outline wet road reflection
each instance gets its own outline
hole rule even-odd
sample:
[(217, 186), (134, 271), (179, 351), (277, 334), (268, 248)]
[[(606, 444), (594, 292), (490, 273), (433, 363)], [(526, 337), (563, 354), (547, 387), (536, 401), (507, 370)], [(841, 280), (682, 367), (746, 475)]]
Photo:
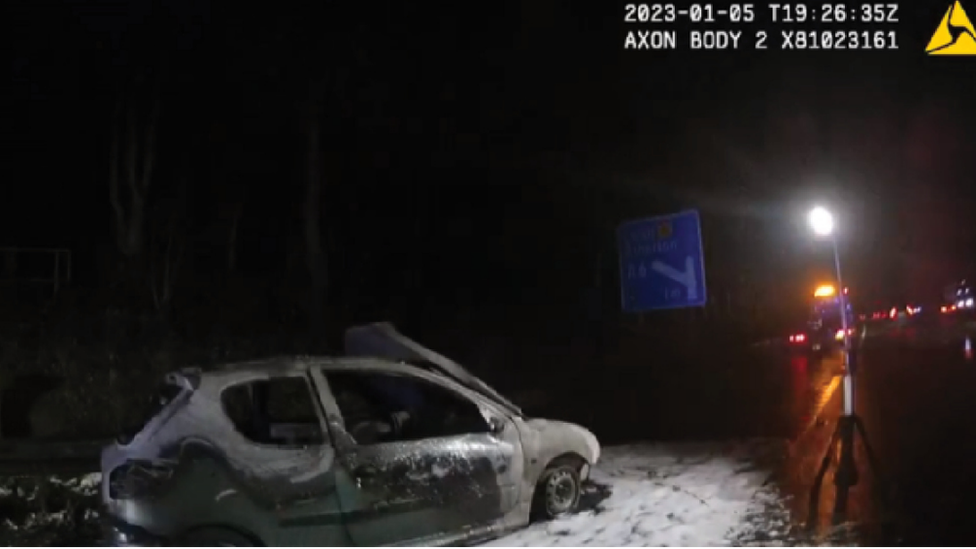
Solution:
[(854, 544), (867, 537), (864, 529), (856, 525), (866, 523), (863, 517), (876, 515), (870, 499), (861, 497), (862, 487), (873, 483), (872, 472), (857, 468), (858, 478), (854, 486), (847, 487), (838, 473), (845, 454), (857, 458), (864, 453), (861, 438), (853, 436), (845, 437), (838, 430), (841, 406), (840, 375), (843, 363), (838, 353), (825, 359), (824, 371), (832, 374), (814, 408), (811, 420), (792, 442), (784, 473), (784, 488), (793, 496), (791, 501), (794, 517), (803, 529), (803, 537), (811, 543)]
[(796, 355), (789, 357), (790, 369), (790, 384), (791, 394), (800, 396), (791, 400), (791, 416), (799, 418), (800, 424), (805, 426), (809, 421), (808, 407), (804, 401), (803, 395), (806, 395), (811, 388), (811, 368), (810, 359), (805, 355)]
[[(792, 495), (793, 515), (803, 524), (810, 543), (823, 544), (918, 545), (971, 545), (976, 538), (976, 521), (972, 517), (976, 487), (976, 389), (976, 364), (972, 357), (972, 334), (968, 353), (965, 346), (969, 323), (946, 323), (942, 320), (908, 325), (888, 325), (869, 333), (862, 346), (856, 391), (857, 414), (861, 419), (865, 437), (856, 435), (846, 448), (852, 448), (859, 480), (848, 489), (838, 479), (838, 466), (843, 462), (843, 443), (830, 448), (841, 412), (841, 390), (824, 390), (824, 397), (829, 399), (812, 423), (793, 440), (784, 473), (784, 486)], [(865, 440), (876, 453), (876, 463), (872, 466)], [(841, 369), (840, 357), (829, 358)], [(830, 385), (840, 385), (838, 376)], [(818, 484), (820, 470), (825, 472)]]

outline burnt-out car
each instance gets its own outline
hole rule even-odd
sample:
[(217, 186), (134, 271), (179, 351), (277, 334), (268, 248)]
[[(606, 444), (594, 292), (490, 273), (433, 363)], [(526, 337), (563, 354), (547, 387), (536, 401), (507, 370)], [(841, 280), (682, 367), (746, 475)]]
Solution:
[(210, 371), (187, 369), (167, 375), (150, 418), (141, 429), (102, 450), (102, 495), (105, 507), (107, 543), (114, 545), (256, 546), (441, 545), (478, 541), (526, 525), (534, 517), (549, 518), (572, 512), (579, 502), (583, 484), (601, 451), (595, 436), (580, 425), (526, 418), (517, 407), (456, 363), (402, 336), (387, 322), (349, 329), (346, 335), (347, 356), (332, 358), (281, 358), (233, 364)]

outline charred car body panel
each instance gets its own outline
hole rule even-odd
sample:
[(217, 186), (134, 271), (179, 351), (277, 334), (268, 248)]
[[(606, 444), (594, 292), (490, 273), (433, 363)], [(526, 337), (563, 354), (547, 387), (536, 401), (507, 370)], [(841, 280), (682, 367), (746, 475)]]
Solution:
[[(581, 427), (566, 423), (524, 418), (516, 407), (451, 361), (453, 371), (436, 367), (445, 357), (402, 345), (405, 340), (388, 323), (363, 328), (357, 333), (383, 345), (352, 343), (354, 358), (286, 358), (237, 364), (206, 373), (191, 369), (169, 375), (166, 384), (179, 390), (134, 437), (105, 448), (102, 455), (103, 497), (111, 522), (112, 543), (149, 545), (154, 540), (192, 540), (195, 532), (219, 529), (263, 545), (343, 545), (446, 544), (492, 536), (528, 523), (536, 485), (552, 460), (568, 455), (580, 459), (583, 478), (600, 454), (595, 436)], [(412, 388), (425, 395), (427, 406), (412, 406), (406, 396)], [(435, 367), (425, 369), (393, 361), (418, 358)], [(403, 394), (392, 397), (382, 385), (390, 381)], [(296, 406), (305, 396), (311, 405), (306, 409)], [(384, 395), (369, 401), (365, 395)]]

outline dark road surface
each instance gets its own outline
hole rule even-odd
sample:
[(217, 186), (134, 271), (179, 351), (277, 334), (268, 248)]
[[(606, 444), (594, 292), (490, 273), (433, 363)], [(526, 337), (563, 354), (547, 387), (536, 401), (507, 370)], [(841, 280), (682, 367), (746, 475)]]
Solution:
[(886, 330), (865, 341), (864, 362), (857, 389), (858, 407), (869, 436), (878, 453), (885, 478), (889, 480), (894, 492), (887, 506), (903, 545), (972, 545), (976, 540), (976, 445), (976, 362), (964, 351), (964, 342), (972, 327), (963, 319), (950, 323), (931, 317), (918, 322)]
[[(798, 517), (809, 522), (820, 537), (841, 534), (841, 542), (880, 545), (972, 546), (976, 540), (976, 412), (976, 361), (963, 349), (967, 333), (974, 333), (972, 322), (960, 316), (949, 318), (938, 314), (904, 321), (889, 321), (869, 325), (861, 342), (856, 388), (856, 414), (862, 418), (868, 441), (878, 457), (879, 472), (871, 469), (862, 439), (857, 439), (855, 452), (861, 481), (850, 491), (845, 510), (835, 516), (834, 507), (837, 500), (833, 480), (835, 466), (828, 469), (818, 503), (809, 502), (810, 489), (841, 410), (842, 390), (834, 390), (817, 424), (798, 434), (792, 445), (789, 483)], [(837, 528), (839, 523), (847, 523), (847, 528)]]

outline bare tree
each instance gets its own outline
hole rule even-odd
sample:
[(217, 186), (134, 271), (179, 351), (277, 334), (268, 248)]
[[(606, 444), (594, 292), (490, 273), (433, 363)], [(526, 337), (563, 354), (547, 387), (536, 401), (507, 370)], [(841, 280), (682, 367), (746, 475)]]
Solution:
[(159, 200), (152, 212), (149, 235), (147, 281), (155, 310), (164, 317), (169, 313), (175, 287), (186, 249), (186, 211), (188, 180), (186, 173), (187, 168), (183, 166), (184, 173), (178, 180), (177, 200)]
[(225, 269), (228, 274), (236, 273), (238, 261), (239, 239), (241, 221), (245, 212), (248, 195), (247, 183), (240, 180), (234, 170), (228, 167), (231, 163), (225, 163), (225, 165), (217, 168), (212, 176), (219, 190), (219, 201), (216, 207), (219, 224), (219, 230), (223, 237)]
[(314, 98), (309, 103), (306, 122), (307, 159), (304, 210), (304, 222), (306, 263), (310, 279), (309, 320), (312, 333), (320, 333), (324, 327), (324, 313), (326, 305), (326, 293), (328, 289), (328, 268), (326, 256), (322, 247), (321, 228), (322, 194), (322, 172), (320, 164), (320, 110)]
[(218, 111), (214, 113), (218, 117), (212, 121), (209, 134), (209, 141), (203, 145), (209, 150), (215, 151), (210, 160), (210, 182), (216, 190), (217, 202), (216, 206), (218, 229), (224, 248), (224, 261), (226, 273), (232, 274), (237, 270), (240, 228), (249, 193), (249, 182), (248, 177), (253, 172), (246, 140), (239, 132), (233, 141), (228, 139), (228, 119), (241, 114), (239, 112)]
[(145, 243), (144, 238), (147, 198), (151, 183), (155, 160), (156, 127), (160, 109), (158, 94), (152, 104), (148, 118), (141, 129), (134, 102), (126, 101), (122, 97), (117, 101), (112, 121), (112, 139), (110, 152), (109, 191), (111, 204), (114, 215), (117, 249), (126, 260), (132, 260), (142, 255)]
[(185, 244), (181, 230), (175, 218), (162, 230), (153, 232), (153, 248), (149, 254), (149, 272), (148, 281), (155, 309), (157, 312), (165, 315), (169, 310), (172, 301), (173, 291), (185, 251)]
[(240, 222), (244, 212), (245, 202), (243, 198), (236, 201), (224, 204), (222, 207), (228, 224), (227, 229), (226, 252), (226, 268), (229, 273), (236, 273), (237, 265), (237, 259), (238, 241)]
[[(307, 154), (304, 212), (304, 223), (306, 262), (310, 279), (309, 319), (311, 332), (316, 335), (325, 329), (325, 315), (330, 280), (328, 259), (322, 236), (323, 182), (328, 183), (329, 178), (338, 172), (336, 163), (339, 156), (333, 153), (334, 149), (323, 150), (321, 135), (327, 131), (329, 136), (327, 140), (333, 148), (340, 137), (341, 115), (349, 106), (344, 100), (350, 76), (350, 68), (337, 65), (327, 72), (321, 73), (309, 85), (309, 94), (303, 110), (304, 126)], [(322, 164), (323, 154), (329, 160)]]
[[(313, 4), (301, 19), (294, 16), (242, 20), (228, 28), (228, 44), (234, 44), (235, 50), (245, 49), (250, 55), (234, 55), (243, 65), (227, 68), (247, 80), (240, 87), (255, 98), (244, 103), (269, 105), (268, 96), (278, 97), (276, 104), (297, 109), (287, 113), (259, 110), (263, 116), (292, 116), (297, 121), (306, 155), (302, 192), (303, 197), (302, 212), (305, 268), (310, 282), (307, 309), (311, 333), (318, 334), (326, 327), (326, 310), (331, 281), (329, 256), (323, 234), (330, 221), (323, 217), (324, 203), (328, 199), (331, 183), (338, 171), (336, 164), (341, 155), (330, 154), (335, 143), (342, 140), (362, 91), (358, 86), (355, 94), (345, 93), (353, 87), (348, 82), (368, 79), (352, 44), (361, 44), (352, 37), (367, 31), (349, 28), (338, 29), (334, 32), (322, 32), (321, 28), (295, 24), (303, 19), (336, 20), (329, 5)], [(371, 98), (378, 105), (383, 98)]]

